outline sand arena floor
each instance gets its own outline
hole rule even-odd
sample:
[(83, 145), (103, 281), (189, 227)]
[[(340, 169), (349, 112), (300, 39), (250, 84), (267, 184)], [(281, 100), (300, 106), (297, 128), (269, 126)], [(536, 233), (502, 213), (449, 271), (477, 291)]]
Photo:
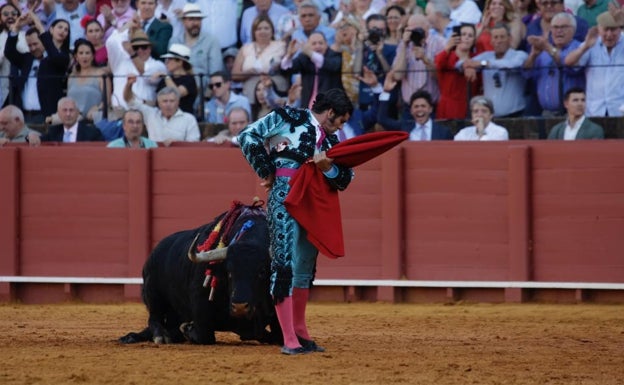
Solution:
[(238, 384), (242, 385), (301, 384), (572, 384), (624, 384), (624, 305), (488, 305), (476, 304), (434, 305), (363, 303), (312, 303), (309, 308), (309, 326), (318, 343), (326, 347), (328, 352), (294, 357), (279, 355), (279, 347), (240, 342), (237, 336), (229, 333), (217, 333), (218, 344), (213, 346), (140, 344), (120, 345), (116, 341), (119, 336), (142, 329), (146, 322), (146, 312), (143, 304), (106, 305), (76, 304), (42, 305), (0, 304), (0, 384)]

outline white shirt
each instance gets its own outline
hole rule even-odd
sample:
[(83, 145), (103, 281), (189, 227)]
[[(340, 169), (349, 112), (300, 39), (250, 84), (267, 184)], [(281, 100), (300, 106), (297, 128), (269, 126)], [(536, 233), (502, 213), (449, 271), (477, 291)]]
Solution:
[[(430, 141), (432, 134), (432, 123), (430, 118), (425, 124), (421, 126), (420, 124), (416, 123), (413, 129), (411, 130), (409, 138), (410, 141)], [(422, 139), (422, 134), (424, 128), (424, 139)]]
[(455, 135), (454, 140), (457, 141), (488, 141), (505, 140), (509, 140), (508, 132), (504, 127), (497, 125), (491, 122), (484, 128), (484, 134), (481, 138), (477, 135), (477, 131), (475, 126), (470, 126), (465, 128), (461, 130)]
[(476, 4), (473, 0), (464, 0), (456, 9), (452, 9), (450, 15), (450, 19), (457, 21), (461, 23), (467, 23), (477, 25), (481, 21), (482, 13)]
[(31, 68), (31, 70), (27, 79), (22, 93), (23, 110), (30, 111), (40, 111), (41, 109), (40, 103), (38, 95), (37, 84), (37, 72), (40, 65), (40, 60), (34, 58)]
[(108, 53), (108, 58), (110, 67), (113, 74), (113, 83), (112, 106), (119, 107), (128, 108), (123, 96), (123, 91), (129, 75), (133, 75), (138, 76), (136, 82), (132, 88), (134, 94), (138, 99), (154, 101), (156, 97), (156, 87), (159, 80), (153, 81), (149, 77), (156, 72), (167, 73), (166, 67), (163, 62), (154, 59), (150, 57), (144, 64), (144, 74), (140, 76), (129, 54), (123, 47), (123, 42), (128, 41), (128, 31), (119, 32), (116, 29), (107, 40), (106, 45)]
[(571, 127), (568, 119), (566, 119), (566, 127), (565, 127), (563, 139), (566, 140), (575, 140), (579, 130), (581, 126), (585, 119), (585, 116), (583, 116), (572, 126)]
[(197, 121), (193, 115), (178, 109), (175, 114), (168, 119), (163, 116), (159, 108), (146, 105), (139, 102), (135, 99), (129, 103), (131, 107), (139, 109), (143, 113), (145, 125), (147, 129), (149, 139), (158, 142), (162, 142), (168, 139), (175, 141), (198, 142), (200, 139), (200, 133)]

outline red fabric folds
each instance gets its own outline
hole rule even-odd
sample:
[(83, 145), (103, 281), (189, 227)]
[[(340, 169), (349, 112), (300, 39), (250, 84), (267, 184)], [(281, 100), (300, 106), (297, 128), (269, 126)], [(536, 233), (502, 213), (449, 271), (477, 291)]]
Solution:
[[(290, 181), (291, 190), (283, 203), (290, 214), (307, 232), (307, 238), (320, 252), (331, 258), (337, 258), (345, 255), (338, 191), (332, 189), (325, 179), (324, 174), (310, 161), (302, 165)], [(327, 151), (327, 156), (334, 159), (335, 163), (343, 166), (354, 167), (362, 164), (384, 153), (408, 138), (409, 134), (405, 132), (391, 131), (393, 132), (378, 132), (361, 135), (339, 143)]]

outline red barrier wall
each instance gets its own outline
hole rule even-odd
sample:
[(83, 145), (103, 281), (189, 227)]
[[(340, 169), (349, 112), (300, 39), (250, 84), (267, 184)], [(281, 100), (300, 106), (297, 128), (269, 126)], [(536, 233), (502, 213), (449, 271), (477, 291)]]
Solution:
[[(356, 178), (340, 198), (347, 256), (336, 261), (319, 256), (317, 279), (373, 279), (382, 280), (600, 282), (624, 283), (624, 141), (563, 142), (515, 141), (494, 143), (406, 143), (356, 169)], [(97, 146), (68, 145), (35, 148), (21, 147), (0, 148), (0, 199), (5, 203), (0, 221), (0, 276), (119, 277), (140, 277), (142, 265), (151, 248), (166, 234), (205, 223), (228, 208), (234, 198), (249, 203), (254, 197), (267, 198), (257, 179), (237, 149), (197, 145), (145, 150), (108, 149)], [(430, 301), (459, 299), (497, 301), (550, 300), (622, 300), (622, 291), (550, 290), (510, 288), (449, 287), (316, 287), (314, 299), (362, 299), (400, 301)], [(139, 285), (49, 284), (1, 282), (0, 298), (35, 302), (72, 299), (93, 300), (138, 299)]]

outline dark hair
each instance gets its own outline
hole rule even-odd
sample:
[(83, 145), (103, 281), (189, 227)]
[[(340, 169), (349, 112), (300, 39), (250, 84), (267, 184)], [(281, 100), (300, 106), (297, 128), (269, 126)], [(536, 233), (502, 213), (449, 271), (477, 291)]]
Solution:
[(474, 34), (474, 39), (473, 44), (470, 48), (470, 52), (474, 52), (476, 48), (477, 34), (475, 25), (470, 23), (461, 23), (459, 26), (460, 36), (461, 34), (461, 29), (465, 28), (463, 27), (468, 27), (472, 29)]
[(275, 29), (274, 25), (272, 21), (267, 15), (261, 14), (254, 19), (251, 30), (252, 32), (252, 41), (255, 41), (255, 32), (261, 22), (266, 22), (270, 25), (272, 32), (271, 40), (275, 39), (274, 38), (275, 33)]
[[(80, 46), (87, 46), (91, 50), (93, 57), (91, 64), (92, 66), (96, 66), (95, 59), (95, 49), (92, 43), (84, 38), (80, 38), (75, 41), (74, 46), (73, 55), (75, 56), (77, 53)], [(75, 67), (78, 74), (81, 70), (80, 63), (79, 65), (76, 61)]]
[(391, 5), (391, 6), (387, 8), (385, 12), (385, 14), (386, 18), (391, 10), (396, 10), (401, 16), (405, 16), (406, 14), (406, 12), (404, 8), (398, 5)]
[(584, 88), (580, 87), (573, 87), (569, 89), (564, 93), (564, 100), (568, 100), (571, 94), (574, 93), (580, 93), (585, 94), (586, 92)]
[(69, 53), (70, 51), (71, 24), (66, 20), (64, 19), (55, 19), (51, 24), (49, 29), (48, 29), (48, 33), (50, 33), (49, 31), (51, 29), (61, 22), (67, 23), (68, 33), (66, 37), (62, 43), (60, 49), (61, 52), (65, 52)]
[(368, 25), (371, 21), (380, 20), (386, 22), (387, 22), (386, 18), (384, 15), (376, 13), (370, 15), (366, 18), (365, 23), (365, 24), (368, 29)]
[(29, 36), (33, 34), (36, 34), (39, 38), (40, 34), (38, 28), (32, 27), (26, 30), (28, 31), (25, 32), (25, 36)]
[(225, 82), (229, 82), (231, 79), (229, 74), (225, 71), (215, 71), (209, 75), (210, 78), (215, 77), (222, 77), (223, 81)]
[(96, 24), (101, 28), (104, 33), (104, 29), (100, 22), (96, 19), (95, 18), (89, 20), (85, 23), (84, 32), (86, 36), (86, 31), (89, 26), (90, 25), (95, 23)]
[(425, 99), (429, 105), (429, 106), (433, 107), (433, 99), (431, 95), (428, 91), (424, 90), (418, 90), (411, 95), (410, 100), (409, 106), (411, 107), (411, 106), (416, 99)]
[(353, 110), (353, 104), (344, 90), (340, 88), (335, 88), (318, 93), (312, 107), (312, 111), (316, 113), (321, 113), (330, 109), (333, 109), (335, 113), (339, 116), (347, 114), (352, 114)]
[[(10, 7), (17, 11), (18, 16), (17, 17), (21, 16), (21, 10), (16, 7), (12, 3), (8, 2), (0, 6), (0, 14), (6, 7)], [(0, 31), (7, 30), (8, 32), (9, 28), (8, 25), (4, 25), (3, 23), (0, 23)]]

